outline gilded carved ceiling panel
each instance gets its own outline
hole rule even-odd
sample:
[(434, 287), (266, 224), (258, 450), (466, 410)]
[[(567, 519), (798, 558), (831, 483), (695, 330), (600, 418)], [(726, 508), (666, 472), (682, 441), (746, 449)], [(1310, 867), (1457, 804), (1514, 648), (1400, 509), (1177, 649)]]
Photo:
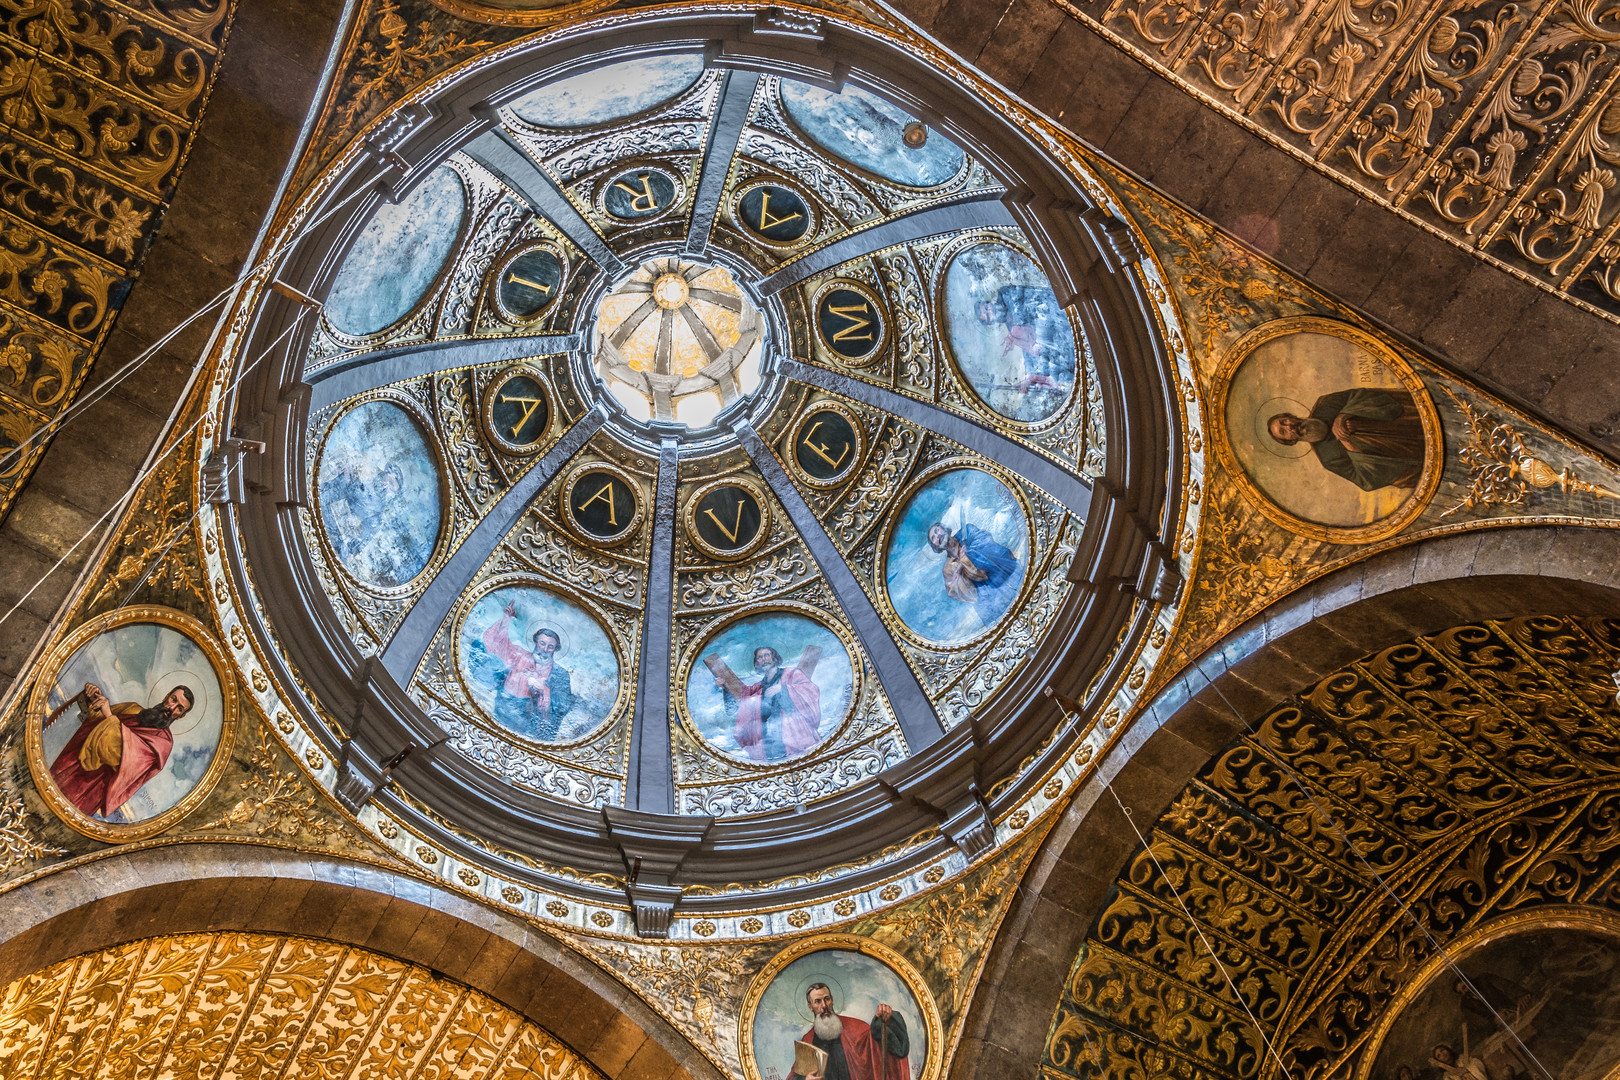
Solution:
[(1340, 670), (1258, 719), (1179, 794), (1116, 882), (1071, 971), (1045, 1047), (1047, 1076), (1304, 1077), (1367, 1075), (1369, 1038), (1386, 1023), (1416, 977), (1444, 962), (1452, 943), (1509, 917), (1522, 921), (1585, 909), (1620, 909), (1613, 819), (1620, 802), (1620, 715), (1610, 674), (1620, 663), (1620, 625), (1611, 620), (1532, 617), (1456, 628), (1387, 649)]

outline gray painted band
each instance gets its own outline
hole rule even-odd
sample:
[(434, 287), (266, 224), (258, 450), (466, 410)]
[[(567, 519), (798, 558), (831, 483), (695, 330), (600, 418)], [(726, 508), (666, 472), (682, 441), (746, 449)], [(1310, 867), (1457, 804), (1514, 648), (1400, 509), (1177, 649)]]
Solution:
[(488, 339), (465, 339), (413, 345), (378, 351), (311, 374), (305, 380), (313, 387), (309, 409), (311, 414), (335, 403), (381, 387), (415, 377), (479, 365), (536, 358), (571, 351), (581, 345), (579, 335), (541, 335), (537, 336)]
[(758, 288), (763, 295), (772, 295), (835, 266), (885, 248), (935, 235), (975, 228), (1016, 226), (1016, 221), (997, 195), (920, 210), (852, 234), (792, 261), (760, 281)]
[(480, 568), (533, 499), (604, 424), (608, 415), (600, 404), (574, 424), (534, 467), (513, 484), (475, 527), (412, 606), (382, 655), (383, 666), (403, 688), (407, 685), (438, 628)]
[(685, 251), (689, 255), (700, 256), (706, 251), (735, 153), (739, 144), (760, 76), (757, 72), (733, 71), (726, 74), (720, 103), (712, 124), (701, 177), (694, 195), (692, 214)]
[(493, 174), (522, 198), (535, 212), (548, 219), (609, 276), (618, 276), (626, 266), (578, 211), (550, 177), (516, 144), (503, 132), (497, 129), (485, 133), (463, 148), (463, 152)]
[(784, 360), (778, 369), (785, 377), (862, 402), (942, 435), (1011, 470), (1057, 499), (1070, 512), (1085, 521), (1090, 513), (1093, 488), (1087, 481), (1023, 445), (962, 416), (881, 387), (796, 360)]
[(672, 770), (670, 686), (674, 579), (673, 558), (679, 463), (679, 443), (671, 437), (661, 442), (652, 527), (650, 555), (644, 602), (642, 648), (631, 750), (628, 805), (643, 812), (671, 814), (675, 812)]
[(941, 738), (945, 731), (931, 703), (860, 582), (770, 448), (745, 421), (732, 428), (792, 522), (839, 601), (862, 643), (893, 708), (912, 755)]

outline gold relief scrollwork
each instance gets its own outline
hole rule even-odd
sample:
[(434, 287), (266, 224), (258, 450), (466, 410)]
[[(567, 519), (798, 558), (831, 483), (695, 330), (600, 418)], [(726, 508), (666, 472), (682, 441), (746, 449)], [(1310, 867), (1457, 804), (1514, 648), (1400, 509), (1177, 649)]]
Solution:
[(435, 375), (433, 383), (433, 410), (439, 422), (438, 433), (454, 467), (449, 470), (467, 503), (472, 517), (488, 507), (505, 489), (505, 477), (479, 436), (469, 381), (473, 377), (467, 372), (447, 372)]
[(306, 785), (298, 774), (281, 766), (281, 758), (271, 741), (267, 728), (260, 728), (258, 742), (251, 754), (248, 786), (250, 791), (221, 816), (197, 827), (200, 832), (225, 830), (246, 832), (254, 836), (321, 841), (343, 834), (345, 830), (335, 819), (326, 817), (326, 807)]
[(882, 434), (873, 439), (873, 449), (863, 470), (848, 488), (840, 505), (826, 520), (828, 533), (846, 554), (879, 523), (911, 469), (924, 440), (918, 428), (891, 418)]
[[(33, 227), (13, 220), (0, 224), (0, 300), (8, 301), (23, 311), (85, 339), (94, 338), (114, 304), (114, 292), (126, 282), (124, 277), (93, 259), (62, 246)], [(15, 352), (5, 361), (15, 374), (17, 361)]]
[(56, 235), (89, 249), (93, 246), (101, 257), (129, 266), (137, 260), (137, 249), (153, 220), (158, 204), (143, 196), (133, 196), (92, 176), (79, 174), (74, 162), (19, 143), (0, 146), (0, 203), (21, 217), (52, 229)]
[(723, 1025), (738, 993), (740, 981), (763, 950), (757, 947), (713, 947), (700, 950), (688, 947), (633, 948), (623, 945), (592, 945), (594, 955), (637, 988), (644, 997), (710, 1053), (726, 1058), (736, 1054), (734, 1035)]
[(679, 576), (679, 602), (682, 609), (696, 612), (725, 608), (766, 599), (792, 591), (809, 580), (819, 571), (801, 542), (793, 541), (777, 547), (748, 562), (699, 572), (682, 572)]
[[(33, 824), (39, 816), (28, 809), (19, 793), (13, 789), (9, 777), (0, 777), (0, 874), (5, 874), (29, 862), (52, 856), (68, 855), (68, 851), (36, 837)], [(15, 735), (0, 742), (0, 766), (9, 771), (15, 748)]]
[(584, 590), (616, 605), (610, 619), (617, 615), (617, 609), (640, 606), (644, 584), (645, 565), (630, 558), (623, 549), (608, 551), (583, 547), (537, 512), (530, 512), (502, 550), (513, 551), (516, 559), (511, 568), (526, 567), (546, 575), (562, 588)]
[(1469, 509), (1525, 510), (1532, 494), (1557, 487), (1562, 494), (1581, 493), (1600, 499), (1620, 499), (1620, 493), (1582, 479), (1567, 465), (1561, 470), (1534, 453), (1527, 445), (1524, 436), (1509, 423), (1478, 408), (1443, 384), (1442, 389), (1462, 413), (1473, 439), (1457, 456), (1468, 469), (1470, 488), (1461, 500), (1441, 514), (1442, 518)]

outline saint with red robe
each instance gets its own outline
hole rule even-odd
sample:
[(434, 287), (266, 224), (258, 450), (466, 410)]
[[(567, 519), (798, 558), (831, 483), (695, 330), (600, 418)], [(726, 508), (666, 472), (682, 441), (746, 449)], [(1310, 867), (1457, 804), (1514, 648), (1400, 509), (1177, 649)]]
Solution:
[(133, 702), (109, 703), (100, 687), (88, 682), (79, 697), (80, 726), (51, 766), (52, 777), (63, 795), (84, 814), (108, 819), (166, 765), (174, 744), (170, 726), (189, 712), (196, 702), (191, 688), (177, 685), (159, 705), (146, 709)]
[(733, 719), (736, 742), (755, 761), (780, 761), (812, 748), (818, 743), (821, 720), (820, 689), (812, 677), (822, 651), (816, 646), (807, 647), (794, 665), (784, 667), (781, 655), (771, 646), (754, 649), (754, 681), (740, 679), (717, 654), (703, 658), (721, 691), (728, 716)]
[(879, 1004), (870, 1023), (837, 1013), (829, 986), (816, 982), (807, 989), (807, 1001), (813, 1016), (813, 1024), (802, 1040), (826, 1054), (826, 1063), (821, 1073), (800, 1074), (790, 1066), (788, 1080), (910, 1080), (909, 1036), (903, 1016), (886, 1004)]

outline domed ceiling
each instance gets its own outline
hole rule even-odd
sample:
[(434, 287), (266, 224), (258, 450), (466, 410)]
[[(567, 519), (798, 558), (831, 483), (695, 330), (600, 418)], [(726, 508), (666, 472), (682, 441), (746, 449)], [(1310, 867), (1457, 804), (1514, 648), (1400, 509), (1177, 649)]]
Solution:
[[(1148, 536), (1124, 517), (1166, 506), (1163, 491), (1096, 502), (1095, 477), (1170, 474), (1151, 434), (1110, 458), (1110, 395), (1126, 416), (1120, 357), (1160, 326), (1134, 292), (1125, 307), (1078, 303), (1077, 281), (1097, 250), (1055, 244), (1009, 160), (878, 79), (812, 81), (706, 62), (696, 45), (665, 44), (507, 70), (499, 105), (432, 107), (478, 120), (400, 185), (398, 145), (421, 121), (421, 106), (384, 120), (358, 163), (393, 171), (390, 201), (365, 188), (320, 212), (319, 306), (293, 287), (268, 302), (259, 333), (280, 320), (292, 390), (276, 394), (266, 499), (245, 514), (242, 554), (318, 730), (331, 732), (338, 796), (358, 812), (371, 799), (438, 835), (562, 877), (602, 867), (604, 834), (637, 887), (675, 889), (699, 848), (720, 881), (772, 873), (749, 855), (798, 843), (787, 815), (822, 814), (819, 862), (857, 864), (946, 838), (969, 852), (995, 842), (990, 802), (1042, 753), (1062, 755), (1051, 734), (1065, 714), (1039, 693), (1106, 694), (1108, 672), (1128, 662), (1175, 573), (1143, 571)], [(1081, 182), (1067, 178), (1068, 207), (1089, 205)]]

